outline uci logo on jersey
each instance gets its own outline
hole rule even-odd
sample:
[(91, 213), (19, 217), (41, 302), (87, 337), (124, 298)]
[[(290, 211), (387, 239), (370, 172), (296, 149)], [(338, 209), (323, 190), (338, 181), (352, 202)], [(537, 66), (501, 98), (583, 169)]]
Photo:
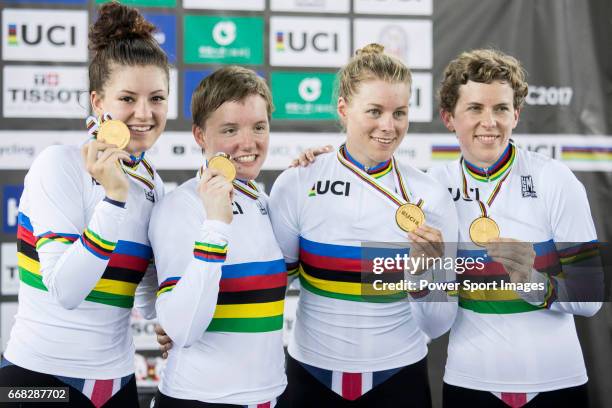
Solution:
[(478, 188), (469, 188), (468, 195), (469, 193), (469, 197), (467, 197), (463, 196), (462, 192), (462, 188), (457, 187), (457, 188), (448, 187), (448, 190), (452, 197), (454, 201), (458, 201), (461, 197), (464, 201), (475, 201), (473, 200), (479, 201), (480, 199), (480, 193)]
[(350, 182), (340, 181), (334, 181), (327, 180), (323, 181), (316, 181), (308, 192), (308, 196), (311, 197), (318, 195), (322, 195), (330, 192), (335, 195), (344, 196), (349, 196), (350, 192)]

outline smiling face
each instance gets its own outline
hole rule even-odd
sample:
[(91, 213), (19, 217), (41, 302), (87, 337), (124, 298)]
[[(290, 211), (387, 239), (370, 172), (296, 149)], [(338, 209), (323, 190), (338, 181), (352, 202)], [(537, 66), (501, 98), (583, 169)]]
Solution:
[(346, 129), (347, 136), (346, 147), (351, 156), (364, 165), (370, 167), (390, 159), (395, 151), (402, 141), (409, 127), (408, 116), (408, 106), (410, 95), (410, 85), (402, 82), (389, 83), (382, 80), (375, 79), (363, 82), (352, 96), (349, 103), (341, 96), (338, 101), (338, 113)]
[(250, 95), (240, 101), (229, 101), (224, 103), (209, 116), (202, 127), (193, 125), (192, 129), (196, 142), (205, 150), (205, 155), (208, 160), (213, 157), (215, 153), (222, 152), (230, 155), (237, 172), (237, 178), (245, 180), (251, 180), (257, 177), (266, 158), (269, 144), (269, 125), (266, 99), (259, 95)]
[(459, 97), (454, 108), (454, 112), (442, 111), (441, 116), (447, 128), (456, 133), (462, 154), (466, 160), (477, 166), (487, 168), (494, 164), (508, 145), (513, 130), (517, 125), (520, 111), (514, 107), (514, 91), (507, 82), (495, 81), (488, 83), (470, 81), (459, 87)]
[(141, 66), (128, 66), (115, 64), (102, 92), (92, 91), (91, 96), (91, 103), (96, 115), (100, 116), (104, 113), (110, 113), (112, 117), (125, 123), (130, 130), (130, 141), (125, 150), (136, 156), (152, 147), (165, 128), (168, 108), (168, 81), (165, 71), (161, 68), (153, 65)]

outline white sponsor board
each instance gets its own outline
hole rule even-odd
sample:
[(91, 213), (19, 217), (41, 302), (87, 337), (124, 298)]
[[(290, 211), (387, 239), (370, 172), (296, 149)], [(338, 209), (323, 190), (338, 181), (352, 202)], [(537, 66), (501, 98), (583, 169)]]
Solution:
[(19, 284), (19, 273), (17, 263), (17, 246), (15, 242), (11, 242), (9, 243), (2, 243), (1, 248), (0, 257), (1, 267), (0, 271), (1, 275), (0, 280), (0, 293), (3, 295), (14, 295), (18, 294)]
[(303, 12), (315, 12), (338, 13), (349, 13), (349, 0), (271, 0), (271, 11), (278, 11)]
[(394, 55), (404, 62), (412, 69), (431, 69), (433, 65), (433, 26), (431, 20), (402, 20), (380, 19), (370, 19), (356, 18), (353, 24), (354, 50), (373, 42), (379, 43), (385, 46), (385, 51)]
[(175, 69), (170, 69), (170, 88), (168, 100), (168, 108), (167, 119), (171, 120), (173, 119), (177, 119), (178, 115), (178, 71)]
[(3, 117), (39, 118), (81, 118), (87, 116), (89, 110), (88, 73), (86, 67), (38, 66), (5, 66), (3, 70)]
[(233, 10), (265, 10), (265, 0), (183, 0), (183, 8), (202, 9), (210, 9)]
[(81, 141), (85, 141), (88, 136), (85, 128), (82, 132), (68, 131), (0, 131), (0, 169), (28, 169), (36, 156), (46, 147), (55, 144), (75, 144)]
[(433, 11), (433, 0), (354, 0), (354, 13), (376, 14), (409, 15), (431, 15)]
[(2, 14), (2, 54), (5, 61), (64, 61), (87, 62), (88, 15), (87, 11), (79, 10), (14, 9), (3, 9)]
[(270, 64), (274, 66), (332, 67), (339, 67), (345, 64), (349, 58), (349, 20), (345, 18), (301, 17), (270, 17), (270, 26), (269, 42), (270, 50)]
[[(563, 161), (570, 169), (578, 171), (612, 171), (612, 159), (609, 158), (612, 151), (612, 135), (586, 136), (582, 135), (536, 134), (516, 134), (512, 136), (518, 145)], [(86, 132), (12, 131), (0, 131), (0, 169), (28, 169), (36, 156), (46, 147), (53, 144), (80, 144), (87, 138)], [(203, 161), (201, 149), (194, 141), (191, 132), (165, 132), (155, 145), (147, 152), (147, 156), (158, 170), (195, 170), (201, 166)], [(338, 146), (345, 141), (345, 135), (338, 133), (283, 133), (275, 132), (270, 135), (269, 152), (263, 170), (282, 170), (287, 168), (291, 161), (307, 148), (330, 144)], [(405, 160), (415, 167), (426, 169), (434, 165), (454, 160), (455, 156), (439, 153), (440, 147), (458, 147), (455, 135), (430, 133), (413, 133), (409, 132), (395, 154), (398, 160)]]
[(433, 101), (432, 78), (432, 74), (428, 73), (412, 73), (412, 88), (409, 113), (408, 117), (410, 122), (432, 122)]
[(17, 312), (18, 306), (18, 302), (2, 302), (0, 305), (0, 351), (5, 351), (10, 336), (10, 332), (14, 324), (15, 320), (15, 316)]

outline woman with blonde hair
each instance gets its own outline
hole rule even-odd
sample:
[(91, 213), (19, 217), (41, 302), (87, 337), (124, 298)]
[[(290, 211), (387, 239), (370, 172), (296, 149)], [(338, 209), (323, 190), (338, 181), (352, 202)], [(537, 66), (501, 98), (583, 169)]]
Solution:
[[(339, 73), (337, 111), (342, 125), (346, 131), (346, 141), (334, 152), (321, 155), (308, 168), (291, 168), (282, 173), (273, 186), (270, 201), (270, 212), (274, 230), (291, 274), (298, 276), (301, 286), (297, 316), (289, 348), (287, 370), (290, 405), (297, 407), (327, 406), (342, 407), (430, 407), (431, 403), (426, 364), (427, 338), (438, 337), (450, 328), (456, 314), (456, 303), (444, 293), (424, 290), (376, 290), (375, 277), (398, 277), (402, 280), (454, 280), (454, 272), (423, 268), (407, 272), (401, 267), (378, 275), (372, 274), (372, 255), (409, 253), (414, 259), (418, 254), (435, 258), (454, 255), (451, 243), (457, 240), (457, 221), (452, 202), (444, 187), (429, 176), (407, 164), (397, 162), (393, 155), (407, 133), (411, 87), (411, 71), (397, 59), (385, 53), (382, 45), (370, 44), (359, 51)], [(383, 249), (367, 249), (370, 241), (382, 242)], [(401, 249), (390, 249), (392, 243), (400, 243)]]

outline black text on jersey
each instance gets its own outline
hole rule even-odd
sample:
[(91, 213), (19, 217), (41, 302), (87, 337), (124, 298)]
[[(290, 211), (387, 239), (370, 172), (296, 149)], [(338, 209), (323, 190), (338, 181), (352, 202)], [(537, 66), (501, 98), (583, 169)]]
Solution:
[(537, 194), (536, 193), (531, 175), (525, 176), (521, 176), (521, 185), (522, 197), (524, 198), (526, 197), (537, 198)]
[(342, 196), (349, 196), (350, 192), (350, 182), (344, 181), (336, 181), (326, 180), (324, 181), (319, 181), (315, 182), (309, 191), (308, 194), (309, 197), (325, 194), (329, 192), (335, 195)]
[(237, 202), (233, 201), (232, 204), (233, 210), (233, 214), (236, 215), (240, 214), (244, 214), (242, 207)]
[(470, 196), (469, 198), (464, 197), (463, 198), (461, 193), (462, 189), (460, 188), (456, 188), (448, 187), (448, 190), (452, 197), (454, 201), (458, 201), (461, 197), (465, 201), (471, 201), (476, 200), (477, 202), (480, 198), (479, 193), (479, 189), (478, 187), (474, 188), (469, 188), (469, 192)]

